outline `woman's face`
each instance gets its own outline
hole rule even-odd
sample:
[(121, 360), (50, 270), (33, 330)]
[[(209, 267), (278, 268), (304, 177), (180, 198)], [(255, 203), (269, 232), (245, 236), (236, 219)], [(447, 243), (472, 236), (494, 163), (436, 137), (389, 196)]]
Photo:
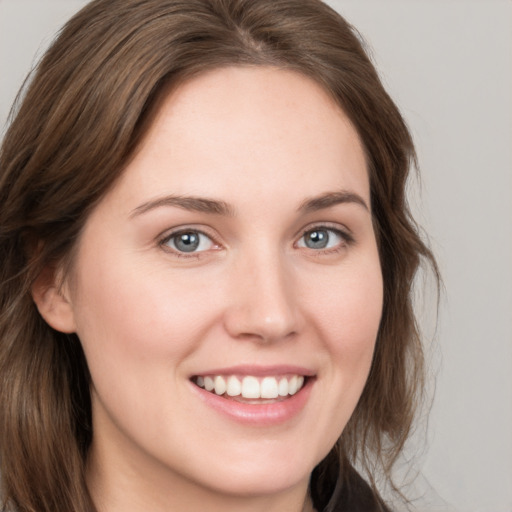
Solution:
[(356, 406), (368, 374), (381, 315), (382, 279), (371, 214), (368, 177), (362, 145), (350, 121), (318, 85), (297, 73), (269, 68), (228, 68), (207, 73), (180, 86), (164, 102), (144, 142), (119, 181), (91, 214), (79, 243), (76, 261), (67, 287), (74, 326), (83, 346), (92, 376), (93, 437), (91, 468), (106, 482), (122, 479), (129, 488), (207, 489), (211, 492), (244, 495), (271, 494), (307, 486), (310, 471), (332, 448)]

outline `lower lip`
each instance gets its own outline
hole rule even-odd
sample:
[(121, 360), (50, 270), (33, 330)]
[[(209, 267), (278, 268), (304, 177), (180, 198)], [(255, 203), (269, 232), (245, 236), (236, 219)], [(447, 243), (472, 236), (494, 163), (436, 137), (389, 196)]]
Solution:
[(307, 403), (314, 382), (314, 378), (308, 378), (302, 388), (295, 394), (284, 400), (268, 403), (259, 403), (251, 404), (239, 402), (219, 396), (195, 385), (191, 383), (195, 391), (204, 402), (210, 407), (225, 416), (240, 423), (256, 426), (272, 426), (282, 424), (291, 420), (301, 412)]

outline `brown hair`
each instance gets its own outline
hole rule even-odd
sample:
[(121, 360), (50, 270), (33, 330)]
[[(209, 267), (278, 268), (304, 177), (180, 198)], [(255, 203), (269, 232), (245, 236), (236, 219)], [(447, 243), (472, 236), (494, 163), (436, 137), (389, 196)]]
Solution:
[(4, 140), (0, 155), (0, 458), (3, 505), (21, 511), (48, 512), (58, 510), (88, 511), (95, 510), (85, 484), (84, 469), (92, 434), (88, 368), (77, 337), (52, 330), (41, 318), (31, 298), (31, 286), (44, 270), (71, 259), (74, 246), (92, 208), (115, 182), (146, 132), (159, 97), (173, 85), (208, 70), (230, 65), (262, 65), (295, 70), (320, 83), (335, 99), (355, 125), (367, 154), (373, 214), (384, 280), (384, 308), (372, 366), (364, 392), (338, 444), (312, 474), (311, 491), (317, 510), (328, 510), (350, 490), (352, 464), (358, 461), (369, 477), (377, 497), (373, 476), (379, 466), (387, 477), (409, 433), (417, 400), (423, 387), (423, 355), (411, 303), (411, 285), (421, 259), (429, 260), (436, 272), (435, 260), (420, 238), (407, 206), (404, 188), (411, 163), (415, 162), (414, 146), (403, 119), (382, 86), (357, 34), (340, 15), (318, 0), (94, 0), (69, 21), (38, 66)]

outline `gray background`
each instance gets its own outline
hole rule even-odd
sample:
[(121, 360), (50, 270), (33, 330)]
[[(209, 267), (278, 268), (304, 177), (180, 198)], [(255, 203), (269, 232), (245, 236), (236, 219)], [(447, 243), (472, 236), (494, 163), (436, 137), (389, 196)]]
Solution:
[[(418, 148), (422, 175), (421, 192), (417, 182), (411, 189), (411, 201), (419, 221), (429, 234), (442, 271), (446, 289), (441, 305), (435, 344), (428, 348), (437, 378), (435, 398), (428, 425), (424, 419), (408, 450), (408, 457), (413, 456), (420, 473), (409, 491), (423, 497), (416, 502), (421, 511), (512, 512), (512, 105), (512, 1), (505, 0), (329, 0), (331, 4), (352, 22), (366, 38), (385, 84), (407, 118)], [(0, 0), (0, 127), (4, 127), (10, 105), (27, 71), (51, 40), (57, 28), (86, 1), (80, 0)], [(427, 333), (431, 335), (434, 318), (432, 305), (424, 311), (419, 307)], [(421, 435), (427, 429), (427, 442)]]

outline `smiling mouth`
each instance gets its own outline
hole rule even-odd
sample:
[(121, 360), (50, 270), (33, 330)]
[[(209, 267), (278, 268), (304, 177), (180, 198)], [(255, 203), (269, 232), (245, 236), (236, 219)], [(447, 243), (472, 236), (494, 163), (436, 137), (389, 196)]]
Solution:
[(290, 374), (291, 375), (257, 377), (253, 376), (221, 375), (195, 376), (191, 379), (194, 384), (203, 389), (211, 393), (224, 398), (249, 403), (267, 403), (270, 401), (282, 401), (294, 395), (302, 389), (308, 378), (302, 375)]

